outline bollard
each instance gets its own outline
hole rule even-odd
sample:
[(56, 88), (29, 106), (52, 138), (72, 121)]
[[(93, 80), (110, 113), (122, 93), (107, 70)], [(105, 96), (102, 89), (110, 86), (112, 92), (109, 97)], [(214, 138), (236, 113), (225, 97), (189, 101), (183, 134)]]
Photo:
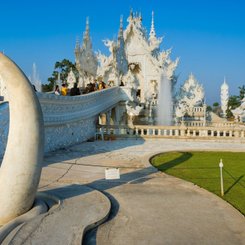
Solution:
[(223, 172), (222, 174), (223, 164), (222, 159), (220, 159), (219, 168), (220, 166), (220, 178), (221, 192), (221, 196), (225, 195), (224, 194), (223, 179)]

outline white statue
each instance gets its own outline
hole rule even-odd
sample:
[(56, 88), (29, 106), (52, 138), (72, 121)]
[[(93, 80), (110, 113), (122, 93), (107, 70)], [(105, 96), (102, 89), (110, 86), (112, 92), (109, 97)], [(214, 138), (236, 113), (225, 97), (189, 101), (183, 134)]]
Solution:
[(220, 92), (221, 102), (222, 116), (225, 117), (227, 116), (227, 113), (226, 113), (228, 105), (229, 95), (229, 87), (226, 82), (226, 79), (224, 79), (224, 82), (221, 87), (221, 94)]
[(175, 115), (176, 117), (180, 117), (184, 116), (187, 111), (190, 110), (196, 106), (203, 106), (204, 102), (204, 91), (203, 87), (195, 78), (192, 73), (191, 73), (188, 78), (181, 87), (179, 92), (176, 97), (177, 97), (177, 102), (175, 108)]
[(6, 148), (1, 167), (0, 176), (0, 201), (1, 205), (0, 212), (0, 224), (1, 226), (30, 210), (33, 206), (34, 201), (38, 186), (42, 168), (43, 155), (44, 149), (44, 127), (42, 111), (39, 101), (30, 83), (26, 78), (23, 72), (19, 69), (15, 63), (1, 53), (0, 54), (0, 76), (4, 78), (8, 91), (12, 91), (9, 95), (10, 122), (8, 139)]
[(73, 88), (73, 87), (76, 82), (76, 78), (74, 73), (72, 69), (71, 70), (68, 75), (67, 79), (68, 87), (69, 89)]

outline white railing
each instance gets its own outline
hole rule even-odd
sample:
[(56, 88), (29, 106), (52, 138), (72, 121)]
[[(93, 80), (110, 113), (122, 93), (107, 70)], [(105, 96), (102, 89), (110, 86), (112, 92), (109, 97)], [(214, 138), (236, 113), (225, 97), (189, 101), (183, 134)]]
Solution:
[(230, 122), (220, 122), (216, 123), (200, 121), (184, 121), (175, 125), (177, 126), (181, 126), (183, 125), (187, 127), (204, 127), (202, 126), (211, 127), (245, 127), (245, 125), (244, 123)]
[(112, 134), (127, 137), (127, 136), (132, 137), (132, 136), (145, 138), (143, 137), (166, 138), (180, 138), (187, 139), (185, 138), (199, 139), (197, 138), (204, 139), (240, 139), (245, 141), (245, 128), (238, 127), (240, 128), (223, 127), (223, 128), (219, 127), (215, 128), (216, 127), (197, 127), (175, 126), (157, 126), (135, 125), (131, 127), (125, 126), (102, 125), (104, 126), (99, 126), (104, 130), (104, 134)]

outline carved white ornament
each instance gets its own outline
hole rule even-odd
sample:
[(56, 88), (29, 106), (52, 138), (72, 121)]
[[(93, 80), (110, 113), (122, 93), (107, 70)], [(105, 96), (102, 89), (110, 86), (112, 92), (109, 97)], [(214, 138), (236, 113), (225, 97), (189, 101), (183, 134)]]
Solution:
[(225, 79), (224, 78), (224, 82), (221, 86), (221, 91), (220, 95), (221, 101), (221, 106), (223, 117), (226, 117), (227, 115), (226, 111), (228, 107), (229, 93), (229, 86), (227, 84)]
[(177, 97), (177, 101), (175, 109), (175, 114), (177, 118), (184, 116), (187, 111), (190, 110), (196, 106), (202, 106), (204, 102), (204, 90), (202, 85), (198, 83), (198, 82), (193, 75), (194, 74), (190, 74), (189, 77), (184, 83), (181, 87), (179, 92), (176, 97)]
[(68, 87), (69, 89), (73, 88), (74, 84), (75, 82), (76, 84), (76, 78), (74, 73), (72, 69), (71, 70), (68, 74), (67, 79)]

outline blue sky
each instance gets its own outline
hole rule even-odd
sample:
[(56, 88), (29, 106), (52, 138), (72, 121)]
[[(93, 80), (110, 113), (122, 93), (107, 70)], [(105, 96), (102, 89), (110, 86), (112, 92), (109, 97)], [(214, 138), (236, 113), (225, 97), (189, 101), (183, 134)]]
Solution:
[(20, 66), (27, 75), (31, 75), (32, 63), (36, 62), (41, 80), (45, 82), (52, 72), (55, 62), (64, 58), (74, 61), (74, 48), (77, 35), (81, 38), (85, 28), (85, 20), (88, 15), (90, 19), (90, 26), (94, 51), (100, 50), (106, 52), (102, 40), (106, 38), (115, 38), (118, 32), (120, 15), (124, 15), (124, 27), (126, 26), (130, 8), (143, 14), (143, 25), (149, 30), (151, 22), (151, 10), (155, 11), (155, 28), (158, 36), (164, 36), (162, 48), (166, 49), (172, 47), (172, 58), (180, 57), (180, 63), (176, 72), (179, 76), (178, 85), (182, 84), (191, 71), (204, 86), (208, 104), (219, 101), (219, 91), (225, 75), (230, 88), (230, 94), (238, 94), (238, 87), (245, 84), (245, 0), (208, 0), (204, 1), (190, 0), (183, 1), (177, 0), (173, 1), (157, 0), (101, 0), (85, 1), (73, 0), (69, 1), (43, 0), (36, 1), (22, 0), (9, 0), (0, 2), (0, 48)]

